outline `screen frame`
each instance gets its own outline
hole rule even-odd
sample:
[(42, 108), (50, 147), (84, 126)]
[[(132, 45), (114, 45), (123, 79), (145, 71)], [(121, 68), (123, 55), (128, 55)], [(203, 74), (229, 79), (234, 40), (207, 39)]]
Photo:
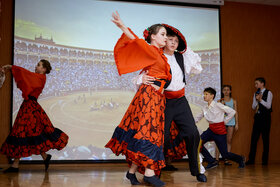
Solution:
[[(222, 75), (222, 43), (221, 38), (222, 40), (221, 29), (221, 18), (220, 5), (210, 5), (202, 4), (188, 3), (182, 2), (160, 1), (155, 1), (133, 0), (103, 0), (106, 1), (126, 2), (133, 3), (140, 3), (154, 5), (172, 5), (185, 7), (204, 8), (216, 9), (218, 10), (219, 32), (219, 46), (220, 68), (220, 81), (221, 89), (222, 87), (223, 78)], [(64, 164), (71, 163), (125, 163), (125, 159), (105, 159), (107, 160), (100, 159), (94, 160), (84, 159), (78, 160), (51, 160), (51, 163), (59, 164), (62, 163), (66, 163)], [(13, 0), (13, 18), (12, 25), (13, 23), (12, 30), (13, 34), (12, 41), (12, 65), (14, 65), (14, 57), (15, 53), (14, 53), (15, 25), (15, 0)], [(13, 96), (14, 98), (13, 92), (14, 84), (12, 79), (11, 93), (12, 93), (11, 101), (10, 118), (10, 131), (11, 131), (13, 124)], [(27, 164), (31, 163), (34, 164), (42, 164), (44, 160), (22, 160), (24, 161), (20, 161), (20, 163)], [(177, 161), (184, 161), (189, 159), (187, 158), (182, 158), (184, 159), (174, 160)], [(222, 89), (221, 90), (222, 93)]]

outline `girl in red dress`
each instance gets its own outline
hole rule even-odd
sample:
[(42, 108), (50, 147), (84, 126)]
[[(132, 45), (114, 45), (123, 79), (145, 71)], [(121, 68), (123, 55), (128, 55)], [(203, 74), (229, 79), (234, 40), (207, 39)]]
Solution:
[(115, 60), (119, 74), (129, 73), (139, 70), (148, 71), (148, 74), (156, 78), (155, 84), (147, 85), (142, 84), (139, 88), (125, 114), (121, 122), (115, 130), (112, 138), (105, 147), (109, 148), (117, 155), (121, 154), (125, 155), (130, 168), (126, 176), (130, 181), (132, 185), (138, 185), (140, 184), (135, 175), (137, 170), (144, 175), (144, 181), (155, 186), (162, 186), (165, 184), (156, 176), (160, 174), (161, 168), (165, 167), (165, 163), (163, 151), (164, 121), (165, 98), (162, 93), (166, 82), (171, 79), (170, 68), (161, 48), (165, 46), (167, 38), (166, 34), (166, 30), (163, 25), (159, 24), (153, 25), (144, 31), (146, 41), (137, 37), (132, 31), (123, 24), (117, 12), (112, 15), (112, 20), (123, 32), (114, 49), (114, 54)]
[(47, 115), (37, 101), (37, 99), (42, 92), (46, 81), (46, 74), (50, 73), (51, 69), (52, 69), (50, 63), (46, 60), (41, 60), (37, 65), (34, 73), (18, 66), (6, 65), (2, 67), (6, 70), (11, 70), (18, 88), (22, 91), (22, 96), (24, 100), (19, 110), (11, 131), (5, 142), (3, 144), (0, 150), (1, 153), (6, 155), (10, 158), (14, 158), (13, 165), (3, 172), (18, 172), (19, 162), (20, 158), (30, 156), (34, 154), (38, 155), (40, 154), (44, 160), (45, 170), (47, 170), (49, 166), (49, 162), (51, 158), (51, 154), (46, 154), (47, 150), (54, 149), (60, 150), (65, 147), (68, 141), (68, 136), (63, 132), (61, 130), (54, 127)]

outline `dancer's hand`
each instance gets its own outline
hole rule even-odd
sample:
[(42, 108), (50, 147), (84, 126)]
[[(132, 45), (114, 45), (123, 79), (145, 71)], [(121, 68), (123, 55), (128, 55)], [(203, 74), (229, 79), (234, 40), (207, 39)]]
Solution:
[(11, 69), (12, 67), (12, 65), (5, 65), (1, 68), (4, 69), (5, 72)]
[(130, 31), (124, 24), (121, 19), (119, 14), (116, 10), (116, 12), (113, 12), (112, 15), (112, 19), (111, 21), (116, 24), (116, 26), (120, 28), (127, 37), (131, 39), (135, 39), (135, 37)]
[(0, 67), (0, 77), (3, 77), (5, 73), (4, 69)]
[(111, 21), (116, 24), (116, 26), (123, 30), (124, 27), (125, 29), (125, 26), (120, 17), (119, 13), (116, 11), (117, 12), (113, 12), (112, 15), (112, 20)]
[[(155, 88), (158, 92), (160, 88), (160, 87), (154, 84), (151, 84), (151, 86)], [(165, 93), (164, 92), (164, 89), (162, 89), (161, 94)]]
[(155, 81), (155, 78), (151, 76), (147, 75), (148, 74), (148, 70), (146, 71), (145, 71), (142, 77), (142, 83), (148, 85), (153, 84), (153, 81)]

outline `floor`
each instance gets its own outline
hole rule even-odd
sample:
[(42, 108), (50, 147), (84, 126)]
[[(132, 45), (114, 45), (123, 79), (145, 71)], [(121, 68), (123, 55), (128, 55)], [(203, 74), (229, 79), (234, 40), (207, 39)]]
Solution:
[[(24, 164), (20, 165), (20, 170), (18, 174), (6, 174), (0, 171), (0, 187), (10, 186), (17, 187), (22, 187), (26, 186), (31, 187), (35, 186), (54, 187), (61, 187), (65, 186), (70, 187), (87, 187), (92, 186), (99, 187), (120, 187), (131, 186), (128, 180), (125, 179), (125, 174), (127, 170), (127, 165), (123, 163), (104, 163), (100, 164), (51, 164), (48, 172), (44, 172), (44, 166), (40, 164)], [(201, 187), (208, 186), (239, 186), (266, 186), (271, 187), (276, 186), (280, 187), (280, 164), (271, 164), (267, 166), (258, 165), (252, 166), (248, 166), (243, 169), (238, 169), (238, 165), (234, 164), (231, 166), (224, 166), (222, 162), (217, 168), (210, 169), (205, 173), (208, 179), (208, 183), (201, 183), (197, 182), (195, 177), (191, 176), (189, 171), (187, 162), (177, 162), (173, 164), (180, 170), (173, 172), (163, 172), (161, 178), (166, 184), (166, 186), (178, 187), (197, 186)], [(137, 173), (138, 180), (142, 182), (143, 176)], [(0, 167), (4, 168), (8, 166), (0, 166)], [(144, 184), (140, 186), (146, 186)]]

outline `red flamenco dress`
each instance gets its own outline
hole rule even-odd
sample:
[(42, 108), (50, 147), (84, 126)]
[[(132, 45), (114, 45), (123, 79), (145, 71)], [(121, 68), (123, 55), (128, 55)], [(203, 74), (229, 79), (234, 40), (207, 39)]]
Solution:
[(46, 75), (31, 72), (23, 68), (16, 66), (12, 66), (12, 73), (18, 88), (22, 91), (22, 96), (24, 100), (19, 110), (13, 126), (11, 131), (5, 142), (3, 144), (0, 151), (1, 153), (6, 155), (11, 158), (16, 158), (27, 157), (35, 154), (37, 155), (46, 152), (51, 149), (55, 149), (59, 150), (63, 149), (66, 145), (68, 141), (68, 136), (63, 132), (59, 129), (53, 127), (52, 123), (43, 109), (39, 104), (37, 100), (43, 89), (46, 81)]
[(126, 156), (126, 159), (129, 165), (133, 163), (137, 165), (140, 173), (144, 174), (145, 168), (148, 168), (155, 171), (155, 175), (159, 175), (161, 168), (165, 167), (165, 162), (163, 150), (164, 136), (164, 124), (165, 96), (160, 93), (164, 86), (166, 81), (171, 79), (170, 67), (162, 50), (148, 44), (143, 39), (139, 39), (133, 32), (135, 39), (129, 39), (124, 33), (118, 41), (114, 49), (114, 55), (116, 64), (120, 75), (143, 69), (149, 71), (149, 75), (157, 78), (161, 88), (158, 92), (153, 86), (142, 84), (139, 88), (128, 108), (120, 124), (116, 128), (110, 141), (106, 145), (105, 147), (109, 148), (117, 155), (122, 154)]
[(170, 132), (170, 146), (167, 150), (165, 157), (169, 157), (171, 160), (182, 159), (183, 159), (183, 157), (187, 155), (186, 144), (184, 138), (181, 136), (180, 131), (175, 122), (173, 122), (171, 123)]

